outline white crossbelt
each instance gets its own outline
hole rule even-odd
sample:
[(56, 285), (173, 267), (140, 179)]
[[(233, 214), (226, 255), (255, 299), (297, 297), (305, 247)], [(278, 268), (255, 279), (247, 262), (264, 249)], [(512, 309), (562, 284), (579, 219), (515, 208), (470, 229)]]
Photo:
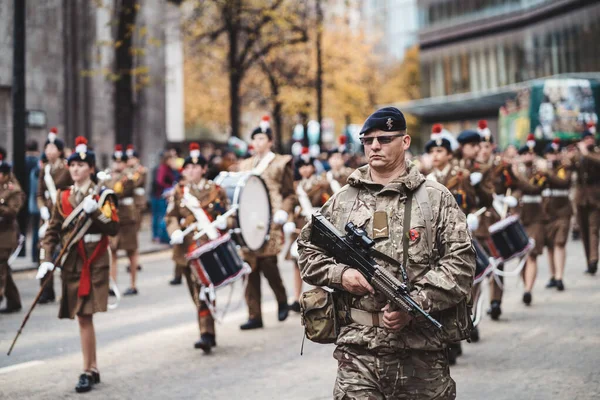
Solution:
[(354, 308), (351, 308), (350, 312), (351, 318), (355, 323), (366, 326), (370, 326), (383, 327), (383, 312), (374, 313)]
[(545, 197), (568, 197), (569, 195), (569, 190), (567, 189), (553, 189), (547, 188), (542, 191), (542, 196)]
[(125, 197), (120, 200), (120, 203), (127, 206), (134, 205), (134, 201), (133, 197)]
[(542, 196), (538, 195), (523, 195), (521, 198), (522, 203), (541, 203), (542, 201)]
[(100, 242), (102, 239), (102, 234), (98, 233), (99, 234), (87, 234), (83, 236), (83, 239), (84, 243), (93, 243)]

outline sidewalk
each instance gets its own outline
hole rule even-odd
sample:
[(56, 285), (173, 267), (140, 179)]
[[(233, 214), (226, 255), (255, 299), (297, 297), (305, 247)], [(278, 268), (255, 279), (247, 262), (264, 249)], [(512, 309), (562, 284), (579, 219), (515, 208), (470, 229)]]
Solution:
[[(167, 250), (171, 247), (166, 244), (156, 243), (152, 242), (151, 223), (151, 215), (146, 213), (142, 222), (142, 226), (138, 236), (139, 244), (139, 250), (140, 254), (146, 254)], [(13, 272), (26, 271), (38, 268), (38, 264), (34, 263), (31, 258), (31, 234), (26, 239), (26, 246), (27, 252), (26, 257), (19, 257), (12, 263), (11, 268)], [(124, 251), (119, 251), (119, 257), (122, 257), (126, 255)]]

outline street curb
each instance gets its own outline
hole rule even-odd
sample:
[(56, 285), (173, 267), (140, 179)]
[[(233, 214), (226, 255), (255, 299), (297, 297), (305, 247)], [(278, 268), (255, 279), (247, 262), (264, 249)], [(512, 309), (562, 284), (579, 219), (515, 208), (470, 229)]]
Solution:
[[(36, 271), (39, 267), (34, 264), (30, 265), (32, 266), (16, 269), (12, 269), (11, 267), (11, 272), (14, 274), (25, 272)], [(163, 252), (172, 249), (169, 247), (165, 247), (167, 248), (157, 249), (153, 249), (142, 251), (139, 252), (139, 255), (145, 255)], [(125, 258), (128, 256), (125, 255), (117, 257), (120, 259)]]

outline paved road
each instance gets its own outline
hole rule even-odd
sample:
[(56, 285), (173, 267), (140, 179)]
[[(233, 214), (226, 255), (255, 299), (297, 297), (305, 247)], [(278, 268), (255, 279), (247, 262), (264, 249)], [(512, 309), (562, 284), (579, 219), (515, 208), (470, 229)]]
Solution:
[[(296, 314), (283, 323), (277, 323), (273, 296), (265, 281), (264, 330), (240, 333), (238, 326), (247, 317), (244, 306), (231, 311), (218, 327), (218, 349), (208, 357), (191, 347), (197, 336), (197, 326), (192, 305), (184, 286), (172, 287), (167, 284), (172, 272), (172, 264), (166, 253), (142, 256), (144, 271), (139, 275), (141, 295), (123, 300), (119, 308), (96, 316), (100, 367), (103, 381), (86, 398), (116, 399), (129, 398), (162, 399), (169, 398), (194, 399), (206, 396), (216, 399), (330, 399), (336, 366), (331, 356), (334, 347), (305, 342), (304, 355), (299, 354), (303, 332)], [(511, 400), (530, 399), (600, 399), (600, 278), (584, 277), (581, 244), (570, 242), (565, 293), (550, 291), (543, 287), (548, 277), (545, 259), (541, 262), (533, 306), (528, 308), (521, 304), (522, 287), (516, 278), (507, 279), (507, 293), (500, 322), (482, 321), (480, 343), (464, 345), (464, 354), (451, 372), (458, 385), (458, 399), (476, 400), (485, 399)], [(22, 399), (75, 398), (74, 386), (81, 367), (77, 322), (56, 319), (57, 306), (37, 307), (11, 358), (4, 355), (24, 314), (0, 316), (0, 399)], [(31, 302), (37, 286), (31, 273), (20, 273), (16, 279), (27, 304)], [(282, 271), (288, 288), (292, 287), (291, 265), (283, 264)], [(242, 297), (239, 285), (233, 293), (232, 308), (236, 307)], [(120, 280), (123, 289), (127, 281), (122, 262)], [(227, 297), (228, 288), (219, 293), (220, 304)]]

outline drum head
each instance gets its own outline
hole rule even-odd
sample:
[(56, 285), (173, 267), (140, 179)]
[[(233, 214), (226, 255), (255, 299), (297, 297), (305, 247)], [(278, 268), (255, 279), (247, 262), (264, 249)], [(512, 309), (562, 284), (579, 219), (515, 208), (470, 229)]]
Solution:
[(260, 177), (253, 175), (249, 175), (242, 190), (239, 193), (237, 217), (241, 236), (246, 247), (250, 250), (257, 251), (265, 244), (267, 236), (269, 232), (271, 217), (271, 211), (269, 194), (265, 184)]

